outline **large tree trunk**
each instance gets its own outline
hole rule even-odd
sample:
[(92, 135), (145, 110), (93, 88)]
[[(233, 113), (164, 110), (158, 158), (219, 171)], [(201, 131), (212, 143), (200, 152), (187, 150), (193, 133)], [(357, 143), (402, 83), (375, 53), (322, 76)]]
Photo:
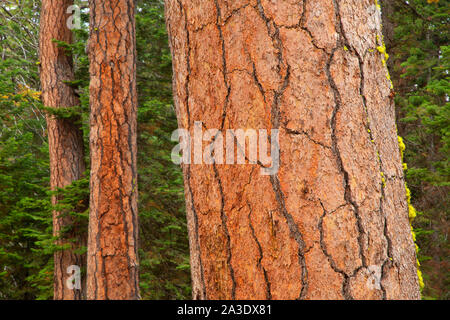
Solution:
[(139, 299), (138, 272), (138, 232), (136, 144), (137, 109), (135, 51), (135, 2), (130, 0), (90, 0), (90, 36), (89, 51), (91, 80), (90, 85), (91, 122), (90, 135), (91, 161), (91, 188), (88, 254), (87, 294), (89, 299)]
[(377, 49), (381, 35), (380, 16), (373, 1), (361, 0), (331, 0), (287, 1), (251, 0), (232, 1), (216, 0), (166, 0), (166, 16), (173, 59), (175, 104), (180, 127), (193, 132), (194, 121), (202, 121), (206, 129), (279, 129), (280, 170), (273, 176), (260, 175), (259, 165), (183, 164), (184, 171), (194, 299), (420, 299), (414, 245), (409, 224), (403, 172), (396, 133), (394, 107), (390, 99), (390, 85), (381, 53)]
[[(72, 32), (68, 28), (66, 23), (69, 16), (66, 12), (67, 8), (73, 4), (72, 0), (57, 1), (53, 0), (42, 0), (40, 35), (40, 54), (42, 97), (42, 102), (46, 107), (57, 108), (64, 108), (76, 106), (80, 103), (73, 88), (65, 82), (74, 80), (73, 63), (72, 57), (62, 48), (57, 45), (54, 40), (63, 41), (67, 43), (72, 43)], [(50, 181), (52, 189), (62, 188), (81, 178), (85, 170), (83, 138), (81, 127), (80, 117), (75, 116), (70, 118), (59, 118), (50, 112), (47, 116), (48, 137), (50, 158), (50, 168), (51, 174)], [(84, 289), (72, 289), (65, 284), (70, 275), (66, 272), (69, 266), (75, 265), (81, 268), (85, 265), (85, 255), (77, 254), (75, 250), (86, 244), (86, 233), (75, 228), (70, 232), (60, 232), (66, 228), (73, 225), (74, 221), (67, 213), (54, 211), (53, 216), (53, 235), (59, 237), (57, 245), (71, 244), (72, 249), (54, 252), (54, 299), (82, 299)], [(58, 204), (58, 199), (55, 195), (52, 200), (53, 204)], [(69, 239), (79, 239), (75, 242), (68, 241)]]

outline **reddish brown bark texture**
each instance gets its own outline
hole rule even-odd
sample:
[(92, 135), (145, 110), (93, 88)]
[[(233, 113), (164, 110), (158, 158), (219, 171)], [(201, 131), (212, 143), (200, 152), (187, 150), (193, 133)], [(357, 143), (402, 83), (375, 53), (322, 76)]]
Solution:
[[(70, 16), (66, 13), (67, 8), (74, 3), (70, 0), (43, 0), (42, 4), (40, 32), (40, 56), (42, 96), (42, 101), (45, 106), (55, 108), (76, 106), (80, 103), (73, 89), (63, 81), (74, 81), (72, 57), (62, 48), (58, 47), (54, 40), (63, 41), (67, 43), (72, 43), (72, 34), (65, 23)], [(48, 136), (50, 160), (50, 181), (52, 189), (62, 188), (81, 178), (85, 170), (83, 137), (78, 116), (68, 119), (58, 118), (48, 113), (47, 118)], [(85, 266), (86, 257), (73, 251), (86, 244), (86, 234), (75, 228), (69, 233), (60, 233), (64, 228), (73, 225), (73, 219), (68, 215), (61, 212), (53, 212), (53, 234), (60, 237), (56, 244), (69, 244), (68, 239), (79, 239), (72, 243), (72, 249), (55, 252), (54, 257), (54, 299), (82, 299), (84, 287), (80, 290), (68, 288), (65, 283), (68, 278), (67, 269), (70, 265)], [(55, 205), (58, 201), (57, 197), (53, 197), (52, 201)]]
[(90, 0), (90, 25), (91, 31), (89, 47), (90, 69), (91, 78), (90, 87), (91, 122), (90, 133), (91, 163), (91, 188), (88, 254), (87, 294), (89, 299), (139, 299), (138, 274), (138, 214), (137, 207), (136, 132), (137, 112), (135, 52), (135, 2), (128, 0), (110, 0), (104, 1)]
[[(281, 166), (277, 176), (261, 176), (258, 165), (184, 165), (194, 299), (416, 299), (420, 297), (416, 270), (415, 251), (409, 224), (403, 174), (395, 126), (394, 107), (389, 99), (390, 89), (381, 55), (377, 50), (377, 37), (381, 32), (374, 2), (365, 0), (322, 0), (294, 1), (244, 0), (236, 1), (214, 0), (166, 0), (167, 23), (173, 57), (175, 103), (180, 127), (192, 130), (195, 121), (202, 121), (207, 129), (280, 129)], [(387, 181), (383, 187), (381, 171)]]

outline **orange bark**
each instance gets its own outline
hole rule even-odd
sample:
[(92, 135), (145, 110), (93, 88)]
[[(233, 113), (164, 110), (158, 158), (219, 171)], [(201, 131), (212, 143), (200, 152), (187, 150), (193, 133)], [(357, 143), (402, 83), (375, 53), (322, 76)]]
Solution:
[[(73, 4), (72, 0), (57, 1), (53, 0), (42, 0), (40, 35), (40, 56), (42, 96), (42, 101), (45, 106), (54, 108), (79, 106), (79, 100), (73, 88), (63, 81), (74, 81), (73, 64), (72, 57), (55, 43), (54, 39), (68, 43), (72, 43), (72, 33), (67, 27), (66, 22), (69, 16), (66, 12), (67, 8)], [(69, 119), (62, 119), (48, 113), (47, 122), (51, 174), (50, 181), (52, 190), (64, 187), (81, 178), (85, 170), (83, 137), (80, 122), (80, 117), (73, 117)], [(54, 211), (53, 216), (53, 234), (61, 238), (56, 243), (60, 245), (72, 243), (72, 249), (54, 252), (54, 299), (59, 300), (81, 299), (84, 294), (84, 285), (81, 290), (67, 288), (65, 281), (71, 276), (67, 274), (67, 268), (72, 265), (85, 266), (86, 257), (73, 251), (86, 244), (86, 234), (81, 230), (75, 228), (69, 233), (60, 233), (65, 228), (73, 225), (73, 219), (65, 213)], [(53, 196), (52, 203), (57, 204), (58, 198)], [(68, 242), (69, 239), (79, 239), (74, 243)]]
[(90, 81), (91, 126), (90, 137), (91, 159), (91, 188), (88, 255), (87, 294), (88, 299), (139, 299), (138, 252), (138, 232), (136, 146), (137, 101), (136, 88), (134, 1), (124, 0), (108, 0), (104, 1), (92, 0), (90, 4), (90, 26), (91, 30), (89, 48), (91, 83)]
[(280, 129), (280, 171), (274, 176), (260, 176), (259, 165), (183, 165), (191, 255), (194, 299), (420, 299), (416, 268), (415, 251), (409, 224), (403, 173), (396, 134), (394, 108), (389, 98), (390, 90), (382, 55), (377, 50), (381, 29), (374, 2), (366, 0), (316, 0), (300, 1), (238, 0), (166, 0), (166, 16), (174, 67), (174, 97), (179, 126), (193, 131), (194, 121), (202, 121), (206, 129)]

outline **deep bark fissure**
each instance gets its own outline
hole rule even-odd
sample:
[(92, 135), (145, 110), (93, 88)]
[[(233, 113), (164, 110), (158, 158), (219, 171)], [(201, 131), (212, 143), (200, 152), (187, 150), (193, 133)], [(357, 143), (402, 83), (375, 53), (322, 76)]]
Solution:
[(281, 189), (279, 180), (277, 176), (271, 176), (270, 178), (273, 188), (279, 207), (279, 209), (286, 220), (286, 222), (288, 225), (291, 236), (294, 238), (298, 245), (298, 256), (299, 264), (301, 267), (301, 279), (302, 285), (301, 290), (297, 299), (300, 300), (305, 299), (307, 293), (308, 287), (308, 272), (305, 257), (304, 255), (306, 246), (301, 233), (298, 227), (293, 218), (289, 213), (286, 208), (284, 197), (283, 193)]
[(195, 247), (198, 253), (198, 261), (200, 269), (200, 282), (202, 290), (201, 293), (193, 292), (199, 296), (193, 296), (194, 300), (201, 299), (207, 299), (207, 294), (205, 282), (204, 277), (204, 271), (201, 254), (202, 254), (199, 237), (198, 214), (195, 207), (195, 203), (194, 196), (192, 191), (191, 182), (191, 166), (187, 164), (187, 178), (186, 176), (187, 182), (188, 190), (190, 197), (190, 205), (194, 220), (194, 231), (195, 243)]
[(226, 214), (224, 209), (225, 205), (225, 197), (222, 184), (218, 170), (215, 163), (213, 163), (214, 174), (217, 181), (219, 187), (219, 191), (221, 198), (220, 216), (222, 223), (222, 227), (226, 238), (227, 264), (229, 271), (232, 285), (231, 290), (231, 298), (234, 300), (236, 297), (236, 286), (235, 273), (231, 262), (232, 256), (231, 239), (229, 231), (227, 225), (228, 218)]
[[(357, 49), (353, 47), (347, 39), (342, 23), (339, 3), (335, 0), (333, 1), (337, 15), (338, 29), (350, 51), (352, 53), (357, 57), (358, 61), (360, 77), (360, 94), (363, 104), (364, 111), (367, 118), (366, 131), (368, 132), (369, 140), (374, 144), (378, 162), (379, 162), (379, 168), (380, 174), (384, 174), (383, 161), (380, 153), (375, 144), (375, 138), (373, 135), (373, 130), (370, 125), (370, 117), (367, 105), (367, 99), (365, 95), (365, 89), (364, 64), (363, 59)], [(389, 180), (385, 176), (385, 182), (380, 181), (381, 195), (380, 194), (379, 211), (383, 216), (384, 220), (383, 237), (384, 235), (387, 245), (387, 257), (381, 266), (381, 277), (383, 280), (385, 266), (389, 263), (393, 263), (392, 246), (392, 241), (389, 237), (387, 223), (388, 225), (386, 214), (383, 209), (383, 204), (385, 197), (385, 184)], [(386, 300), (386, 290), (383, 285), (382, 281), (380, 281), (380, 285), (383, 296), (383, 300)]]
[(247, 200), (247, 205), (249, 209), (248, 219), (249, 221), (249, 227), (251, 231), (252, 236), (257, 245), (259, 254), (258, 262), (257, 263), (257, 267), (262, 270), (266, 287), (266, 298), (267, 300), (271, 300), (272, 298), (270, 281), (269, 281), (266, 269), (262, 266), (262, 261), (264, 257), (263, 250), (261, 244), (258, 239), (256, 235), (256, 233), (251, 220), (251, 216), (253, 212), (252, 208), (249, 202)]
[(217, 16), (216, 21), (216, 26), (219, 32), (219, 37), (221, 42), (222, 56), (222, 63), (224, 83), (227, 89), (227, 93), (225, 99), (225, 101), (223, 107), (222, 119), (221, 124), (221, 129), (219, 130), (223, 130), (225, 124), (225, 120), (227, 115), (227, 109), (231, 92), (231, 87), (228, 81), (227, 76), (227, 67), (225, 47), (225, 43), (223, 35), (223, 33), (220, 21), (221, 19), (221, 10), (217, 0), (214, 0), (214, 1), (216, 8), (217, 13), (216, 11)]
[(177, 0), (178, 3), (180, 7), (181, 12), (184, 12), (184, 20), (186, 35), (186, 44), (188, 51), (187, 49), (186, 58), (186, 64), (187, 70), (185, 88), (186, 97), (185, 99), (186, 109), (188, 124), (188, 129), (190, 129), (191, 123), (191, 118), (189, 104), (189, 83), (191, 72), (190, 58), (191, 52), (190, 36), (190, 32), (188, 26), (187, 12), (186, 11), (183, 6), (181, 1)]
[[(284, 65), (282, 41), (279, 36), (279, 31), (278, 26), (265, 15), (263, 7), (260, 0), (257, 0), (257, 6), (259, 14), (266, 24), (269, 37), (271, 38), (275, 48), (278, 50), (278, 73), (283, 80), (281, 87), (276, 92), (275, 90), (271, 112), (271, 120), (272, 128), (276, 129), (280, 129), (281, 123), (281, 116), (279, 108), (279, 100), (288, 86), (291, 74), (289, 65), (286, 61), (286, 73), (283, 79), (282, 68)], [(306, 247), (301, 233), (298, 226), (295, 222), (292, 216), (288, 211), (285, 204), (284, 196), (279, 179), (278, 174), (270, 175), (270, 179), (280, 211), (284, 217), (289, 228), (291, 235), (297, 243), (298, 247), (298, 258), (301, 269), (301, 281), (302, 283), (301, 290), (297, 299), (305, 299), (308, 289), (308, 273), (304, 252)], [(272, 34), (270, 25), (271, 21), (275, 30)]]

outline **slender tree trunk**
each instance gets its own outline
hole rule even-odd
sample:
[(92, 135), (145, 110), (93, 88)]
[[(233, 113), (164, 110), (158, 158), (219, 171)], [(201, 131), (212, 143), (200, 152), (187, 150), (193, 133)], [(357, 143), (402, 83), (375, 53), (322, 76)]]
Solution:
[[(74, 81), (73, 59), (65, 50), (57, 45), (54, 40), (63, 41), (67, 43), (72, 43), (72, 32), (68, 28), (66, 23), (69, 16), (66, 12), (67, 8), (73, 4), (73, 0), (42, 0), (40, 39), (40, 54), (42, 97), (42, 101), (45, 106), (55, 108), (78, 106), (80, 102), (73, 88), (63, 81)], [(60, 118), (48, 113), (47, 118), (51, 178), (50, 178), (51, 189), (62, 188), (81, 178), (85, 170), (83, 137), (81, 128), (80, 117)], [(53, 216), (53, 234), (61, 238), (57, 241), (58, 245), (72, 243), (72, 249), (61, 251), (57, 251), (54, 255), (54, 299), (61, 300), (82, 299), (85, 288), (80, 289), (71, 289), (65, 283), (70, 276), (66, 271), (69, 266), (75, 265), (81, 268), (85, 265), (85, 255), (77, 254), (75, 250), (86, 244), (86, 233), (75, 228), (70, 232), (61, 233), (63, 229), (73, 225), (74, 221), (69, 215), (54, 211)], [(57, 204), (58, 200), (55, 195), (52, 200), (53, 204)], [(68, 239), (78, 239), (73, 243)]]
[(291, 1), (247, 0), (236, 1), (212, 0), (166, 0), (166, 19), (173, 58), (175, 104), (180, 127), (193, 132), (194, 121), (201, 121), (206, 129), (279, 129), (280, 169), (276, 175), (261, 176), (259, 165), (183, 164), (184, 173), (194, 299), (416, 299), (420, 297), (417, 275), (415, 249), (409, 224), (403, 172), (396, 133), (394, 107), (389, 97), (390, 87), (382, 55), (377, 49), (381, 35), (380, 16), (373, 0), (323, 0)]
[(91, 190), (88, 253), (88, 299), (139, 299), (138, 264), (138, 233), (136, 145), (137, 108), (135, 50), (135, 2), (131, 0), (90, 0), (90, 38), (89, 49), (91, 81), (90, 86), (91, 122), (90, 137), (91, 159)]

